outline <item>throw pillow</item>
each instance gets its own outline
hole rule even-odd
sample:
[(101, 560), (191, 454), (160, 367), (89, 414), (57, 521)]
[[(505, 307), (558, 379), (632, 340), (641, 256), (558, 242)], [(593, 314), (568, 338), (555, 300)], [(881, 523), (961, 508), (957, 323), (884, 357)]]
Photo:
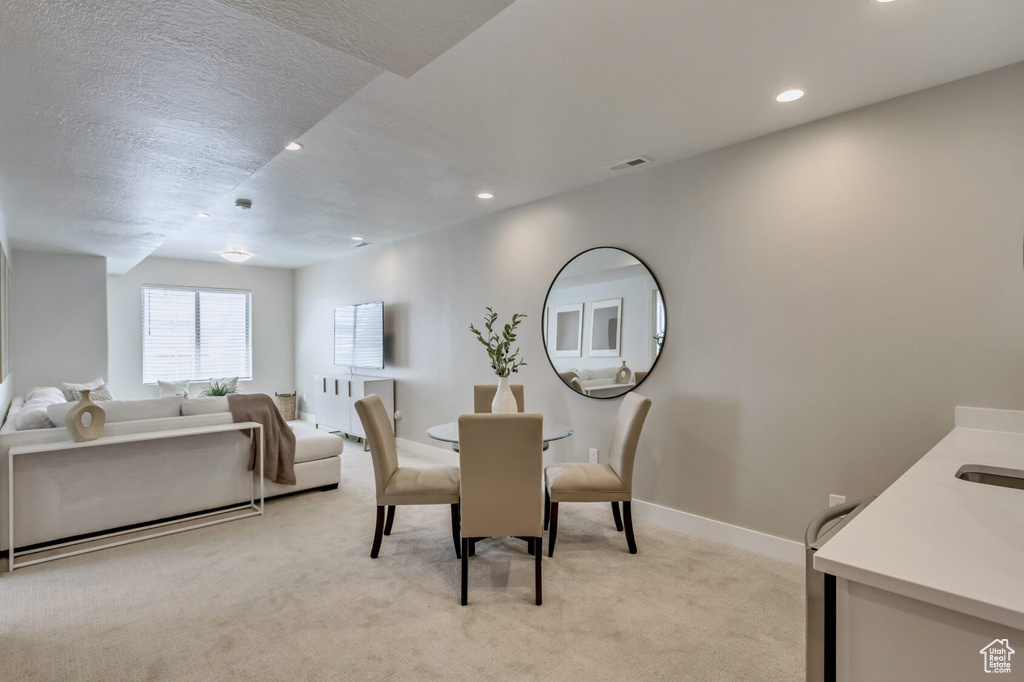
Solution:
[(158, 380), (159, 397), (178, 397), (189, 398), (189, 383), (187, 380), (179, 381), (166, 381)]
[(55, 427), (47, 415), (48, 406), (56, 404), (66, 404), (66, 400), (61, 390), (51, 387), (31, 388), (27, 393), (28, 398), (22, 407), (15, 415), (15, 428), (20, 431)]
[[(90, 390), (90, 397), (94, 402), (107, 401), (112, 401), (114, 398), (105, 384), (95, 388), (82, 390)], [(70, 397), (69, 402), (77, 402), (81, 400), (81, 390), (72, 388), (69, 392)]]
[(61, 388), (66, 398), (69, 402), (78, 402), (81, 398), (81, 390), (90, 390), (92, 400), (96, 401), (111, 400), (113, 399), (111, 394), (105, 383), (104, 379), (101, 377), (97, 379), (83, 384), (63, 383)]
[(26, 403), (39, 398), (45, 398), (52, 399), (52, 402), (57, 402), (66, 401), (66, 397), (61, 389), (57, 387), (34, 387), (27, 390), (24, 399)]

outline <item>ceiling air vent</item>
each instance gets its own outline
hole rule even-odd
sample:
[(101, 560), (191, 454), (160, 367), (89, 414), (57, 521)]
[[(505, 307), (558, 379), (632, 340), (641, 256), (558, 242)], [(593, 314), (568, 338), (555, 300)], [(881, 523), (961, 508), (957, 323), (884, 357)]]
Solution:
[(620, 171), (626, 169), (633, 168), (647, 164), (651, 162), (649, 158), (640, 156), (630, 159), (608, 166), (607, 168), (612, 171)]
[(363, 241), (364, 242), (357, 243), (354, 248), (361, 248), (366, 247), (372, 245), (370, 244), (372, 243)]

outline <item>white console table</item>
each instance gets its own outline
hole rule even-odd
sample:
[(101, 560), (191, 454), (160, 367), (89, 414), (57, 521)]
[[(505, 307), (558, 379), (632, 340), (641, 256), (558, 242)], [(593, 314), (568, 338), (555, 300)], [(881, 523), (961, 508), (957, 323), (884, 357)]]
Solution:
[[(236, 423), (103, 437), (87, 442), (64, 441), (11, 447), (8, 458), (9, 542), (8, 571), (59, 559), (250, 517), (263, 515), (265, 493), (264, 476), (264, 445), (262, 425), (256, 422)], [(17, 457), (43, 453), (65, 452), (71, 454), (83, 448), (135, 443), (215, 433), (247, 430), (251, 432), (250, 438), (257, 438), (259, 467), (251, 473), (250, 503), (210, 512), (199, 512), (178, 517), (172, 520), (145, 524), (117, 531), (16, 552), (15, 529), (15, 461)], [(240, 511), (246, 512), (225, 518), (219, 518), (121, 540), (16, 563), (16, 557), (24, 556), (145, 531)], [(257, 504), (257, 477), (259, 492)]]

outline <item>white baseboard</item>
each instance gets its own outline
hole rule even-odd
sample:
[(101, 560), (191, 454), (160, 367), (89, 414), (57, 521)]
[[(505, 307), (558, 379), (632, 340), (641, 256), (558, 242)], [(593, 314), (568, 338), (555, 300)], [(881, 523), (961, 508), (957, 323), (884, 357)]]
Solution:
[(640, 500), (634, 499), (632, 509), (634, 518), (650, 522), (678, 532), (729, 545), (754, 553), (801, 566), (805, 561), (805, 549), (802, 543), (786, 539), (738, 526)]
[[(786, 539), (637, 499), (633, 499), (632, 510), (634, 519), (652, 523), (670, 530), (712, 541), (730, 545), (754, 553), (801, 566), (805, 560), (804, 546), (798, 542)], [(458, 455), (454, 451), (405, 439), (397, 438), (396, 443), (399, 450), (432, 458), (449, 465), (458, 465)]]

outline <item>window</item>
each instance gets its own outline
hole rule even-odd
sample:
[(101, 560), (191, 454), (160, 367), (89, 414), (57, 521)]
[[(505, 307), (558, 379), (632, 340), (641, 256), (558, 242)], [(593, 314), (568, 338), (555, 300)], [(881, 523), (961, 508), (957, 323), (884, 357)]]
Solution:
[(660, 354), (664, 341), (666, 329), (666, 313), (663, 299), (660, 290), (656, 289), (653, 292), (653, 306), (654, 310), (653, 319), (653, 337), (654, 347), (653, 347), (655, 358)]
[(229, 377), (252, 379), (251, 291), (200, 289), (144, 286), (143, 294), (143, 382), (150, 384), (160, 380), (185, 380), (204, 381), (212, 378)]

